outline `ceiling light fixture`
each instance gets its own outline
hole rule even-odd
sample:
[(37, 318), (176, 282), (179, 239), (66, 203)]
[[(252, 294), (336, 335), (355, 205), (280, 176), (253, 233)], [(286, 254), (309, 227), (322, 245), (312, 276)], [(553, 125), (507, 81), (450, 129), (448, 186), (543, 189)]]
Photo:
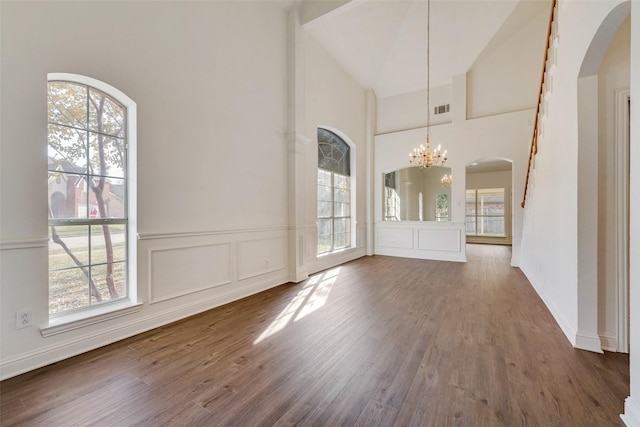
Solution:
[(442, 166), (446, 163), (447, 157), (447, 150), (442, 151), (440, 145), (435, 149), (431, 150), (430, 143), (430, 69), (430, 0), (427, 3), (427, 95), (426, 99), (427, 115), (427, 127), (426, 144), (422, 144), (409, 153), (409, 165), (421, 168), (428, 168), (432, 166)]
[(441, 181), (442, 185), (445, 187), (450, 187), (452, 184), (452, 177), (450, 174), (446, 174), (442, 176)]

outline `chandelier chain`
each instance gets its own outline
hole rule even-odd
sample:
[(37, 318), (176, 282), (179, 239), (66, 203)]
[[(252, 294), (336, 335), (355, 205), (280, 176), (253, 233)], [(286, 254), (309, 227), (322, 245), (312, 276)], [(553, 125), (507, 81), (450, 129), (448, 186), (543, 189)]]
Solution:
[(430, 115), (430, 0), (427, 0), (427, 76), (426, 99), (426, 143), (419, 146), (409, 153), (409, 165), (421, 168), (428, 168), (432, 166), (442, 166), (446, 163), (447, 157), (447, 150), (442, 151), (440, 145), (435, 149), (432, 150), (430, 146), (430, 134), (431, 130)]

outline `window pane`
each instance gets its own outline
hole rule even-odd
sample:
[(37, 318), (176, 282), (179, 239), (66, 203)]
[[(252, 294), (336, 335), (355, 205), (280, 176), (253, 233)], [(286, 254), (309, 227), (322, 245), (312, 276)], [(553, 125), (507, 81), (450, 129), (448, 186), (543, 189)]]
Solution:
[(339, 249), (341, 249), (347, 247), (345, 233), (338, 233), (334, 235), (334, 250)]
[[(125, 224), (112, 224), (110, 225), (99, 225), (91, 226), (91, 264), (101, 264), (109, 262), (126, 261), (126, 228)], [(111, 245), (110, 255), (108, 246), (105, 242), (111, 240)], [(106, 231), (107, 237), (104, 236)]]
[(476, 235), (476, 220), (475, 216), (470, 216), (472, 217), (467, 216), (469, 217), (466, 217), (466, 234), (469, 235)]
[[(49, 312), (52, 314), (88, 305), (89, 301), (88, 292), (88, 279), (84, 272), (79, 268), (73, 268), (64, 270), (52, 271), (49, 272)], [(88, 267), (85, 268), (88, 273)]]
[[(91, 189), (89, 203), (90, 205), (89, 218), (113, 218), (126, 219), (125, 200), (125, 181), (122, 179), (108, 178), (101, 178), (104, 179), (102, 194), (102, 198), (104, 206), (104, 214), (100, 210), (100, 204), (98, 203), (96, 189), (94, 188)], [(92, 177), (92, 187), (99, 186), (100, 181), (100, 177)]]
[(329, 186), (322, 185), (318, 185), (318, 193), (317, 200), (320, 201), (326, 201), (331, 202), (332, 198), (332, 188)]
[(334, 198), (336, 202), (349, 202), (350, 200), (350, 191), (346, 189), (336, 188), (334, 190)]
[(323, 185), (329, 187), (331, 187), (331, 172), (322, 169), (318, 169), (318, 183), (319, 185)]
[(332, 220), (330, 219), (318, 219), (318, 253), (327, 252), (331, 250), (331, 242), (332, 226), (331, 228)]
[(344, 233), (347, 229), (347, 225), (348, 219), (344, 218), (346, 219), (335, 219), (334, 222), (334, 233), (338, 234), (339, 233)]
[(334, 217), (348, 217), (350, 214), (350, 204), (348, 203), (334, 203)]
[(504, 217), (478, 217), (478, 235), (491, 236), (504, 236), (505, 234)]
[(332, 220), (330, 219), (318, 219), (318, 235), (321, 236), (326, 236), (331, 234), (332, 230), (331, 223), (332, 225)]
[(126, 263), (122, 262), (99, 265), (91, 267), (91, 276), (96, 288), (92, 289), (91, 296), (92, 303), (103, 302), (124, 297), (126, 296), (125, 289)]
[(48, 170), (53, 171), (78, 173), (82, 174), (87, 172), (87, 132), (53, 124), (48, 124)]
[(319, 202), (321, 201), (317, 202), (318, 206), (318, 218), (326, 218), (331, 217), (332, 212), (331, 211), (332, 207), (332, 203), (330, 202)]
[(117, 101), (100, 91), (90, 88), (89, 93), (89, 129), (93, 131), (115, 136), (124, 137), (125, 127), (125, 110)]
[(478, 215), (504, 215), (504, 189), (477, 189), (478, 199)]
[[(64, 226), (58, 225), (49, 228), (49, 270), (55, 270), (66, 269), (78, 266), (78, 263), (84, 267), (89, 264), (89, 227), (85, 225), (76, 225)], [(51, 233), (55, 230), (55, 235)]]
[[(107, 176), (120, 178), (124, 178), (125, 162), (124, 156), (125, 154), (124, 140), (121, 139), (108, 137), (91, 132), (89, 135), (89, 146), (90, 174), (95, 175)], [(101, 155), (105, 158), (101, 162)]]
[(325, 253), (331, 251), (331, 236), (329, 235), (327, 236), (319, 236), (318, 239), (318, 244), (317, 253), (322, 254), (320, 253)]
[(347, 143), (337, 135), (325, 129), (319, 128), (317, 132), (318, 144), (318, 167), (327, 170), (343, 174), (344, 175), (350, 175), (350, 149)]
[(348, 189), (349, 185), (349, 177), (335, 173), (334, 176), (334, 185), (336, 188), (347, 189)]
[(49, 82), (48, 87), (48, 122), (85, 129), (87, 128), (87, 90), (85, 86), (64, 82)]
[(476, 206), (476, 195), (475, 190), (466, 190), (466, 205), (465, 209), (466, 211), (466, 215), (473, 215), (475, 214)]
[(350, 246), (350, 218), (345, 218), (343, 219), (334, 219), (334, 250), (337, 249), (345, 248)]
[[(49, 212), (49, 218), (64, 219), (86, 217), (86, 193), (84, 192), (85, 182), (82, 176), (71, 174), (51, 172), (48, 175)], [(78, 210), (81, 205), (83, 210)]]

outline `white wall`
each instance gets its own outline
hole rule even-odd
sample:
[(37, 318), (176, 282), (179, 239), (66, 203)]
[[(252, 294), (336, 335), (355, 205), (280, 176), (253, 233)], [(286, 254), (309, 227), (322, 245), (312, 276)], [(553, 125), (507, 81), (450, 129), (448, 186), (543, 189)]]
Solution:
[[(417, 128), (426, 126), (427, 114), (426, 100), (427, 96), (426, 90), (412, 92), (378, 99), (377, 118), (377, 125), (376, 134), (381, 134)], [(464, 106), (456, 105), (458, 106), (451, 105), (452, 99), (452, 84), (431, 87), (429, 96), (430, 100), (429, 122), (433, 125), (437, 125), (445, 123), (450, 123), (452, 119), (452, 112), (434, 115), (434, 107), (446, 104), (450, 104), (450, 108), (463, 108)]]
[(616, 227), (618, 216), (616, 189), (618, 172), (623, 173), (623, 166), (616, 163), (616, 136), (618, 132), (616, 120), (616, 90), (628, 89), (630, 82), (630, 35), (631, 21), (629, 16), (621, 26), (608, 49), (601, 66), (598, 76), (598, 109), (599, 113), (598, 130), (598, 158), (599, 162), (598, 175), (598, 303), (598, 329), (604, 348), (615, 352), (618, 348), (618, 277)]
[[(630, 267), (630, 397), (626, 400), (624, 419), (627, 425), (636, 427), (640, 426), (640, 263), (631, 261)], [(640, 111), (637, 101), (631, 111), (630, 184), (630, 212), (640, 212)], [(631, 18), (632, 22), (631, 33), (631, 97), (636, 100), (640, 98), (640, 4), (634, 0), (631, 5)], [(630, 215), (630, 260), (640, 260), (640, 218), (636, 215)]]
[[(6, 377), (111, 342), (288, 281), (287, 142), (287, 49), (286, 10), (277, 2), (2, 2), (1, 162), (0, 271), (1, 318), (0, 375)], [(44, 338), (39, 329), (47, 324), (47, 273), (46, 88), (48, 72), (67, 72), (87, 75), (114, 86), (132, 98), (138, 106), (138, 262), (137, 292), (142, 308), (136, 313)], [(33, 308), (35, 327), (15, 330), (15, 310)], [(181, 263), (196, 256), (210, 261), (206, 265)], [(186, 274), (179, 280), (170, 280), (178, 268)]]
[[(305, 196), (308, 199), (304, 216), (307, 227), (312, 233), (306, 240), (310, 246), (305, 248), (309, 272), (315, 272), (364, 255), (366, 238), (366, 202), (368, 198), (366, 191), (366, 129), (365, 125), (366, 105), (366, 91), (351, 78), (310, 34), (305, 33), (304, 81), (305, 91), (304, 134), (311, 142), (301, 149), (305, 170), (303, 178), (306, 187)], [(316, 257), (316, 225), (317, 169), (318, 161), (317, 130), (318, 126), (327, 127), (347, 139), (355, 146), (351, 151), (351, 172), (356, 178), (356, 197), (351, 213), (356, 235), (356, 246), (338, 254)]]
[(551, 1), (520, 1), (511, 14), (474, 62), (467, 74), (468, 99), (467, 104), (467, 118), (475, 118), (532, 108), (535, 104), (539, 89), (545, 43), (545, 38), (539, 35), (546, 33), (549, 17)]

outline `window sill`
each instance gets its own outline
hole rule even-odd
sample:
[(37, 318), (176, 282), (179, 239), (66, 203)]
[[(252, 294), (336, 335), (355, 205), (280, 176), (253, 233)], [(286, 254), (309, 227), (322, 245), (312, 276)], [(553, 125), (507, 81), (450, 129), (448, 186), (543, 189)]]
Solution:
[(347, 252), (356, 248), (352, 246), (345, 248), (343, 248), (329, 252), (325, 252), (321, 254), (317, 254), (316, 258), (322, 258), (328, 256), (335, 255)]
[(142, 303), (134, 303), (128, 300), (113, 304), (108, 304), (89, 310), (63, 316), (50, 320), (49, 324), (40, 330), (43, 337), (47, 337), (96, 324), (141, 311)]

